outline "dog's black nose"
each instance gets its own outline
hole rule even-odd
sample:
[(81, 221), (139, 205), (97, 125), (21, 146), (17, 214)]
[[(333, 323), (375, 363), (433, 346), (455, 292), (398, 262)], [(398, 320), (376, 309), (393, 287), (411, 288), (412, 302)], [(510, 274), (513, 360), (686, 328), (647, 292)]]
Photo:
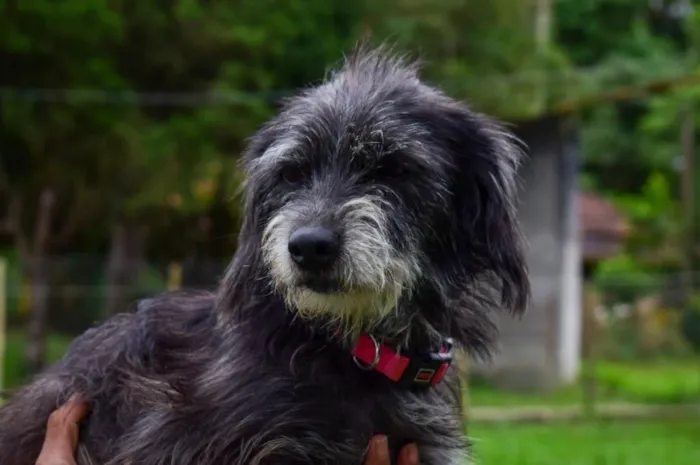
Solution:
[(321, 227), (304, 227), (295, 231), (291, 236), (289, 240), (288, 247), (289, 253), (296, 264), (303, 269), (310, 271), (317, 271), (329, 267), (337, 257), (340, 249), (340, 244), (339, 237), (331, 230)]

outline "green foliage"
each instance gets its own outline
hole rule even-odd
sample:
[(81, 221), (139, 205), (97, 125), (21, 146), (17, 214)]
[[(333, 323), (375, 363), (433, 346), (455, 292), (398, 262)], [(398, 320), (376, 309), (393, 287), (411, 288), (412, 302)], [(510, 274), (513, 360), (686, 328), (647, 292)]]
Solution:
[[(681, 180), (678, 165), (682, 152), (680, 142), (680, 114), (688, 104), (698, 103), (698, 86), (691, 86), (653, 96), (645, 97), (629, 102), (597, 105), (583, 114), (584, 185), (614, 199), (630, 219), (632, 234), (627, 249), (628, 253), (640, 256), (647, 270), (678, 270), (682, 256), (680, 248), (683, 223), (679, 201)], [(676, 77), (700, 71), (697, 60), (697, 40), (700, 21), (697, 2), (693, 11), (682, 20), (668, 14), (671, 2), (649, 2), (645, 0), (560, 0), (556, 2), (557, 34), (561, 45), (576, 66), (588, 68), (597, 91), (614, 94), (618, 89), (661, 80), (672, 80)], [(700, 128), (700, 117), (695, 126)]]
[(556, 1), (557, 14), (557, 29), (560, 40), (568, 45), (567, 49), (574, 60), (581, 65), (596, 65), (610, 56), (621, 52), (627, 55), (646, 56), (650, 48), (672, 47), (669, 41), (653, 35), (648, 20), (649, 2), (645, 0), (560, 0)]
[(5, 318), (9, 324), (19, 319), (19, 293), (21, 281), (21, 265), (15, 249), (8, 249), (4, 250), (0, 249), (0, 258), (5, 261), (6, 280), (5, 284), (7, 292), (6, 298), (6, 313)]
[(660, 283), (657, 276), (645, 270), (635, 257), (627, 254), (623, 254), (603, 261), (599, 266), (594, 277), (595, 283), (599, 290), (604, 293), (613, 302), (631, 303), (643, 296), (651, 294), (660, 289)]
[(571, 90), (568, 81), (560, 79), (570, 67), (569, 61), (555, 41), (542, 46), (537, 45), (533, 15), (533, 3), (508, 0), (494, 0), (487, 2), (467, 2), (456, 0), (393, 0), (382, 2), (367, 2), (368, 13), (365, 18), (365, 26), (378, 38), (393, 37), (401, 48), (419, 52), (425, 56), (425, 74), (428, 79), (439, 84), (452, 95), (469, 100), (475, 108), (507, 118), (526, 119), (539, 116)]
[(678, 214), (675, 197), (671, 191), (671, 187), (668, 179), (661, 172), (652, 172), (649, 176), (647, 180), (643, 185), (640, 197), (630, 197), (622, 195), (617, 197), (618, 203), (633, 220), (651, 223), (656, 222), (660, 222), (667, 228), (673, 220), (671, 215)]
[[(29, 373), (27, 373), (24, 357), (26, 342), (26, 336), (23, 332), (9, 331), (6, 334), (6, 341), (3, 368), (3, 389), (12, 389), (19, 388), (29, 380)], [(63, 356), (72, 340), (72, 338), (56, 334), (50, 334), (47, 340), (47, 361), (50, 363), (55, 363)]]
[[(0, 101), (0, 135), (3, 139), (0, 194), (20, 196), (25, 206), (24, 230), (31, 230), (33, 207), (41, 190), (49, 186), (60, 200), (59, 217), (71, 219), (82, 231), (99, 217), (107, 221), (102, 229), (92, 228), (93, 234), (104, 235), (110, 223), (151, 221), (165, 216), (185, 218), (207, 213), (229, 188), (221, 185), (224, 176), (240, 179), (231, 161), (236, 159), (246, 139), (273, 112), (272, 99), (321, 77), (327, 65), (352, 43), (362, 10), (345, 1), (301, 2), (242, 1), (232, 5), (224, 0), (203, 3), (190, 0), (145, 2), (107, 2), (102, 0), (55, 2), (35, 0), (27, 2), (3, 2), (0, 23), (0, 55), (13, 71)], [(132, 92), (217, 92), (230, 97), (224, 105), (205, 101), (190, 107), (141, 106)], [(30, 94), (45, 89), (73, 89), (69, 95), (60, 95), (55, 105), (42, 99), (34, 101)], [(105, 93), (83, 92), (79, 89), (95, 89)], [(240, 216), (233, 204), (231, 216)]]
[[(553, 2), (552, 37), (548, 43), (538, 41), (536, 1), (389, 0), (385, 1), (308, 0), (174, 1), (28, 1), (0, 3), (0, 55), (10, 72), (0, 88), (0, 202), (11, 194), (21, 196), (25, 203), (24, 232), (30, 231), (40, 190), (50, 186), (59, 198), (56, 228), (77, 231), (57, 252), (78, 244), (100, 254), (114, 222), (144, 223), (160, 233), (179, 224), (216, 213), (226, 217), (216, 234), (229, 238), (221, 249), (230, 254), (235, 246), (235, 228), (240, 221), (239, 203), (231, 201), (243, 176), (235, 164), (248, 136), (274, 113), (276, 99), (322, 78), (359, 37), (369, 32), (375, 41), (390, 40), (397, 48), (425, 58), (425, 76), (456, 96), (468, 99), (476, 109), (517, 120), (539, 116), (560, 104), (698, 70), (691, 44), (700, 44), (700, 9), (680, 22), (654, 9), (647, 0), (560, 0)], [(653, 248), (664, 249), (678, 239), (677, 173), (672, 166), (679, 153), (677, 115), (684, 104), (700, 101), (698, 87), (622, 105), (602, 105), (583, 114), (584, 184), (614, 198), (631, 217), (635, 232), (628, 251)], [(141, 105), (134, 92), (217, 92), (225, 102), (204, 101), (187, 106)], [(175, 253), (178, 244), (155, 240), (164, 255)], [(69, 95), (32, 94), (43, 89), (73, 89)], [(670, 263), (677, 259), (678, 252), (668, 252)]]
[(677, 199), (677, 194), (672, 191), (672, 187), (668, 178), (662, 171), (651, 171), (639, 194), (630, 193), (624, 194), (619, 194), (614, 197), (617, 204), (634, 226), (629, 242), (629, 250), (642, 255), (652, 255), (651, 260), (658, 266), (665, 264), (677, 270), (681, 262), (680, 250), (678, 246), (682, 243), (683, 224), (680, 208)]

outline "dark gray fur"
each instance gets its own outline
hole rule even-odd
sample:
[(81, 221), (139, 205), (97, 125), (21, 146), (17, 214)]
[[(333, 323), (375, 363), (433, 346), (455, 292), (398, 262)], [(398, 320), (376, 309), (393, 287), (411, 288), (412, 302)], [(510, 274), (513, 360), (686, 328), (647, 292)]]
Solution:
[[(416, 265), (392, 314), (355, 323), (387, 343), (418, 350), (434, 347), (440, 337), (452, 336), (461, 347), (474, 354), (487, 355), (496, 335), (490, 314), (501, 309), (518, 314), (525, 309), (529, 292), (522, 239), (516, 216), (516, 173), (520, 152), (512, 137), (500, 126), (419, 81), (415, 68), (381, 50), (358, 49), (328, 81), (288, 101), (282, 113), (254, 136), (246, 154), (245, 218), (237, 251), (217, 293), (172, 292), (139, 302), (134, 313), (118, 315), (77, 338), (64, 358), (24, 388), (0, 409), (0, 464), (32, 465), (37, 457), (50, 411), (76, 392), (92, 403), (92, 412), (81, 431), (82, 448), (97, 464), (360, 464), (372, 434), (387, 433), (395, 442), (417, 441), (423, 465), (455, 464), (467, 457), (468, 443), (462, 432), (454, 373), (436, 388), (416, 392), (400, 388), (380, 374), (357, 369), (348, 352), (353, 327), (342, 340), (333, 340), (328, 328), (347, 329), (331, 317), (302, 318), (286, 304), (279, 286), (263, 259), (263, 232), (277, 211), (294, 201), (298, 218), (343, 228), (344, 220), (336, 207), (353, 198), (377, 198), (391, 260)], [(262, 154), (283, 139), (292, 150), (261, 161)], [(362, 277), (357, 269), (346, 278), (331, 275), (342, 286)]]

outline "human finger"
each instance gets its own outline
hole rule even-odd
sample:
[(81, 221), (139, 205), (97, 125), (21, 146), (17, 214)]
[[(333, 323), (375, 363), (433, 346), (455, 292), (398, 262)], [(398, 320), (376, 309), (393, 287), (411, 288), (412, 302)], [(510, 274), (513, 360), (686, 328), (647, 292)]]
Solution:
[(414, 444), (408, 444), (402, 448), (399, 454), (398, 461), (398, 465), (420, 465), (419, 455), (417, 446)]
[(389, 454), (388, 440), (386, 436), (379, 435), (372, 438), (364, 465), (391, 465), (391, 462)]
[(82, 401), (78, 396), (73, 396), (68, 401), (68, 402), (58, 409), (66, 422), (78, 424), (86, 417), (89, 410), (89, 403)]

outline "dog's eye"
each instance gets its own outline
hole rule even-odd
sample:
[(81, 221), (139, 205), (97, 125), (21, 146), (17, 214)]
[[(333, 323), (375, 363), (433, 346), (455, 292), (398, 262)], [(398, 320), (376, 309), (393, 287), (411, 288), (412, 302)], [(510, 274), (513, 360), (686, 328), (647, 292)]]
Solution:
[(304, 180), (304, 172), (300, 166), (294, 165), (284, 166), (280, 174), (284, 182), (291, 184), (298, 184)]
[(401, 163), (391, 162), (381, 163), (377, 166), (376, 170), (378, 177), (382, 179), (399, 177), (408, 174), (409, 171), (407, 166)]

